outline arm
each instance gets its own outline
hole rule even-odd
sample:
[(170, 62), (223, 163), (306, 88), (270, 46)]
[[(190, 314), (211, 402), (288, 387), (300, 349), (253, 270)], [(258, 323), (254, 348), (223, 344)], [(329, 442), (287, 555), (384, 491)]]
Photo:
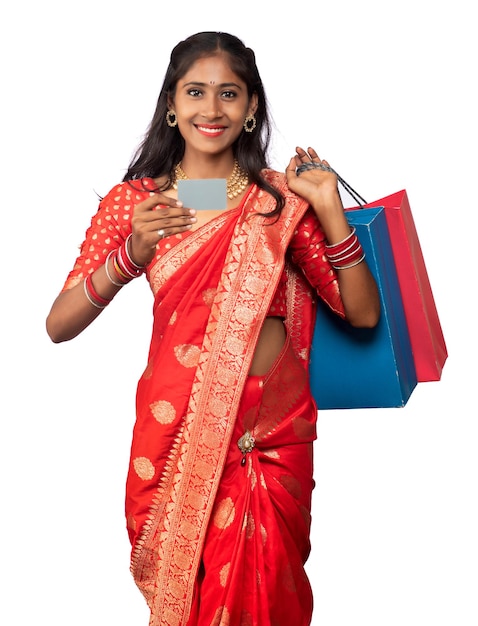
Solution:
[[(350, 235), (351, 229), (346, 219), (337, 184), (337, 179), (334, 173), (317, 169), (307, 171), (297, 176), (296, 169), (301, 163), (312, 160), (317, 162), (321, 162), (315, 150), (309, 148), (307, 154), (302, 148), (297, 148), (297, 154), (292, 158), (286, 171), (288, 185), (291, 190), (304, 198), (309, 202), (319, 221), (328, 244), (335, 244), (343, 240)], [(349, 268), (337, 270), (337, 278), (346, 318), (351, 325), (359, 327), (374, 327), (378, 322), (380, 311), (380, 302), (377, 285), (365, 261)], [(327, 161), (321, 161), (326, 165)]]
[[(46, 320), (47, 333), (54, 343), (66, 342), (77, 336), (92, 323), (123, 286), (142, 271), (153, 259), (158, 241), (164, 236), (189, 230), (195, 220), (193, 211), (183, 208), (181, 203), (165, 195), (148, 192), (142, 194), (147, 198), (135, 205), (130, 217), (131, 193), (126, 193), (129, 187), (125, 185), (114, 190), (102, 201), (83, 242), (80, 254), (62, 291), (54, 301)], [(118, 259), (124, 263), (117, 265), (116, 254), (119, 249)]]

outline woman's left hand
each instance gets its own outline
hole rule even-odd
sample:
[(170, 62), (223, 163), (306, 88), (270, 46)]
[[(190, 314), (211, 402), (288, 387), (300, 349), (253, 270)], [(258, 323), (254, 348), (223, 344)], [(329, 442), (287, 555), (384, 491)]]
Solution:
[(297, 175), (296, 170), (299, 166), (305, 163), (311, 162), (330, 167), (327, 161), (321, 160), (316, 151), (310, 147), (306, 151), (300, 147), (296, 147), (296, 155), (292, 157), (286, 170), (287, 181), (289, 189), (307, 200), (311, 206), (318, 208), (325, 203), (326, 205), (332, 198), (337, 199), (338, 194), (337, 177), (334, 172), (318, 168), (307, 170)]

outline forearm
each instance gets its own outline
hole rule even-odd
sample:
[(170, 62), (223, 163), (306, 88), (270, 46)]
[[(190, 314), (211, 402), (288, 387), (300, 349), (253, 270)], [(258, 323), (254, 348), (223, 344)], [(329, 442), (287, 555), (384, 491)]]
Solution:
[[(346, 260), (341, 263), (342, 268), (337, 270), (338, 282), (346, 317), (351, 325), (359, 327), (372, 327), (377, 324), (380, 313), (380, 301), (376, 283), (362, 254), (364, 254), (359, 242), (352, 244), (350, 250), (357, 250), (350, 268)], [(351, 228), (346, 219), (341, 199), (337, 191), (319, 196), (314, 202), (313, 208), (320, 222), (328, 243), (330, 253), (335, 246), (346, 239), (346, 247), (351, 240)]]
[(353, 326), (360, 327), (374, 327), (378, 322), (380, 315), (380, 301), (377, 286), (365, 260), (352, 268), (337, 270), (339, 287), (347, 321)]
[[(54, 343), (58, 343), (70, 340), (77, 336), (95, 320), (103, 310), (104, 306), (95, 306), (88, 298), (83, 280), (75, 286), (59, 294), (53, 304), (46, 321), (47, 334)], [(103, 265), (93, 273), (91, 278), (95, 291), (106, 300), (112, 300), (121, 287), (113, 284), (109, 278)]]

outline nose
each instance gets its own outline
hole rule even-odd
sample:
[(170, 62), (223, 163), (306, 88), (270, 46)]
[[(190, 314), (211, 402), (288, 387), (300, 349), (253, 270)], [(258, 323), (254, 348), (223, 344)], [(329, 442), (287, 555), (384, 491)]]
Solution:
[(205, 119), (209, 120), (213, 120), (218, 118), (222, 116), (222, 112), (220, 106), (220, 101), (215, 95), (211, 94), (203, 99), (203, 105), (202, 109), (201, 114)]

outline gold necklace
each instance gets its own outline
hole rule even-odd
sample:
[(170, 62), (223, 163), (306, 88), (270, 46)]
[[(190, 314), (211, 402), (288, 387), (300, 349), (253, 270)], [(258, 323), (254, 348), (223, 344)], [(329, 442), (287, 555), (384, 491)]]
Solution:
[[(226, 189), (228, 198), (233, 199), (242, 193), (249, 183), (249, 179), (247, 174), (239, 165), (235, 158), (232, 174), (227, 179)], [(188, 180), (188, 177), (182, 169), (180, 161), (174, 168), (174, 180), (172, 185), (174, 189), (177, 189), (177, 180)]]

